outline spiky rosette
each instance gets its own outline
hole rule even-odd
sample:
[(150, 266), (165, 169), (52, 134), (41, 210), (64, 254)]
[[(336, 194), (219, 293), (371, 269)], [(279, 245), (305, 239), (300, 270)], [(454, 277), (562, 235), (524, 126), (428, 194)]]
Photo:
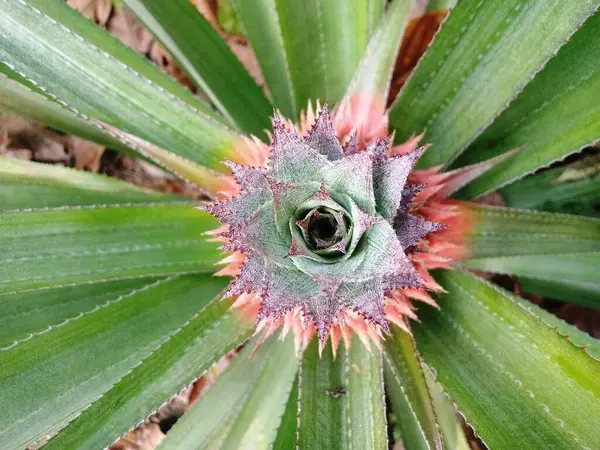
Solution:
[(305, 137), (275, 114), (273, 122), (274, 128), (269, 166), (265, 168), (252, 168), (229, 164), (241, 188), (241, 193), (235, 197), (202, 208), (229, 225), (223, 234), (228, 240), (224, 249), (246, 253), (246, 260), (237, 278), (227, 292), (227, 296), (258, 292), (261, 299), (258, 320), (269, 318), (277, 319), (293, 310), (301, 310), (305, 322), (312, 322), (316, 327), (321, 343), (325, 341), (333, 324), (342, 322), (347, 311), (352, 311), (384, 331), (388, 330), (385, 308), (386, 302), (400, 288), (423, 288), (426, 283), (407, 254), (413, 251), (415, 244), (430, 233), (440, 230), (443, 225), (411, 213), (411, 203), (422, 186), (407, 184), (407, 180), (424, 148), (419, 148), (404, 154), (390, 154), (390, 138), (377, 139), (364, 148), (359, 148), (358, 140), (351, 138), (343, 145), (338, 140), (326, 104)]

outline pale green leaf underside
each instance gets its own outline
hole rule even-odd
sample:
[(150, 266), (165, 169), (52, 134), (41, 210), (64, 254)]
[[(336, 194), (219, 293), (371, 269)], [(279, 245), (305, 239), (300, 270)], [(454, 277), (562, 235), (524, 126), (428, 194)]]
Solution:
[(246, 133), (266, 138), (264, 130), (270, 128), (271, 105), (253, 79), (217, 32), (189, 0), (124, 0), (124, 4), (129, 7), (174, 57), (195, 83), (204, 92), (219, 111)]
[(434, 42), (402, 90), (391, 112), (389, 125), (397, 131), (397, 139), (402, 142), (415, 133), (425, 132), (424, 141), (433, 145), (420, 160), (422, 165), (430, 166), (450, 161), (481, 133), (521, 90), (598, 6), (598, 0), (581, 0), (573, 3), (560, 0), (509, 0), (498, 3), (480, 0), (465, 0), (458, 3), (436, 37)]
[(472, 206), (473, 228), (471, 234), (470, 255), (471, 259), (510, 257), (525, 255), (546, 255), (550, 258), (560, 258), (560, 254), (600, 250), (600, 219), (569, 215), (497, 207), (479, 206)]
[(258, 338), (252, 339), (236, 357), (226, 371), (177, 423), (160, 446), (160, 450), (177, 450), (215, 448), (239, 448), (268, 449), (275, 439), (297, 372), (298, 362), (294, 348), (293, 335), (289, 334), (282, 343), (276, 336), (271, 336), (256, 349)]
[(0, 406), (3, 411), (3, 420), (0, 426), (0, 447), (4, 449), (20, 449), (47, 434), (52, 434), (75, 417), (88, 405), (96, 400), (118, 380), (145, 358), (223, 289), (228, 280), (215, 278), (210, 275), (191, 275), (161, 280), (101, 306), (95, 311), (77, 318), (0, 352)]
[(392, 334), (386, 340), (384, 344), (385, 377), (387, 393), (391, 401), (392, 409), (397, 418), (403, 442), (406, 448), (430, 450), (431, 449), (442, 449), (442, 440), (440, 435), (438, 423), (431, 396), (412, 337), (407, 333), (396, 326), (392, 326)]
[(208, 242), (202, 233), (216, 228), (219, 222), (206, 213), (196, 210), (192, 204), (135, 205), (122, 206), (89, 207), (8, 212), (0, 213), (0, 247), (3, 251), (0, 260), (0, 293), (96, 281), (191, 272), (214, 272), (215, 264), (221, 258), (217, 243)]
[(600, 396), (600, 363), (558, 333), (526, 308), (511, 295), (469, 274), (461, 272), (445, 272), (435, 277), (449, 293), (439, 297), (440, 311), (430, 308), (423, 308), (418, 312), (422, 323), (413, 327), (418, 347), (423, 357), (454, 402), (489, 448), (565, 449), (594, 448), (600, 447), (598, 404)]
[(319, 358), (317, 339), (313, 339), (303, 356), (300, 380), (298, 410), (298, 447), (304, 449), (346, 449), (350, 448), (363, 449), (388, 449), (381, 354), (374, 350), (370, 352), (354, 334), (349, 351), (340, 348), (334, 360), (330, 344), (326, 345)]
[(461, 195), (465, 198), (472, 198), (496, 189), (522, 177), (540, 167), (545, 166), (600, 139), (600, 110), (595, 93), (600, 92), (600, 66), (597, 61), (600, 50), (600, 14), (595, 14), (587, 22), (534, 79), (492, 126), (477, 139), (458, 162), (462, 164), (468, 164), (501, 154), (514, 148), (521, 149), (516, 155), (501, 163), (465, 188)]
[[(223, 159), (235, 157), (231, 149), (238, 136), (210, 116), (186, 103), (142, 74), (127, 66), (120, 60), (108, 54), (100, 47), (85, 40), (88, 27), (93, 26), (83, 17), (75, 18), (66, 4), (59, 2), (1, 0), (0, 6), (4, 12), (0, 18), (0, 61), (42, 88), (52, 97), (67, 105), (83, 117), (88, 116), (136, 135), (201, 165), (224, 171)], [(84, 36), (71, 31), (68, 27), (76, 29)]]
[(336, 0), (308, 0), (300, 2), (295, 0), (275, 0), (292, 87), (297, 115), (301, 109), (306, 109), (309, 100), (329, 101), (332, 105), (341, 99), (357, 68), (368, 43), (372, 19), (368, 15), (370, 0), (350, 0), (341, 2)]
[(170, 398), (182, 388), (210, 368), (213, 363), (248, 337), (253, 329), (253, 323), (239, 318), (229, 311), (232, 301), (221, 301), (217, 298), (152, 354), (117, 383), (70, 425), (49, 442), (44, 448), (65, 450), (70, 449), (79, 450), (104, 448)]
[[(582, 163), (586, 164), (578, 170), (571, 166), (560, 167), (552, 169), (527, 177), (500, 190), (500, 194), (508, 206), (518, 208), (538, 209), (545, 211), (600, 217), (600, 173), (600, 159), (596, 163), (596, 169), (592, 166), (591, 162), (584, 159)], [(588, 169), (593, 169), (589, 175), (585, 173)], [(573, 175), (577, 178), (569, 178)], [(580, 176), (577, 171), (582, 172)]]
[(58, 165), (51, 165), (19, 160), (0, 156), (0, 210), (13, 210), (18, 209), (103, 204), (165, 202), (170, 200), (174, 202), (181, 201), (180, 197), (144, 190), (128, 183), (101, 175), (93, 174), (68, 168)]

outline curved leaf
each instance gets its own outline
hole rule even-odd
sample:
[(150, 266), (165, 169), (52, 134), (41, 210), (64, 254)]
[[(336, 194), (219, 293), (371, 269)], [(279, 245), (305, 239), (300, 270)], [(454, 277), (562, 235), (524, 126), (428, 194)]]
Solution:
[(598, 0), (584, 0), (573, 2), (558, 0), (507, 0), (500, 3), (476, 0), (459, 1), (430, 47), (403, 88), (390, 113), (390, 126), (396, 129), (398, 141), (406, 141), (411, 135), (425, 132), (424, 142), (433, 144), (420, 160), (421, 165), (431, 166), (451, 161), (473, 141), (515, 97), (554, 54), (598, 7)]
[(381, 354), (377, 352), (372, 353), (359, 341), (357, 336), (353, 336), (349, 351), (340, 349), (335, 359), (330, 345), (325, 346), (320, 357), (317, 340), (313, 339), (304, 353), (303, 357), (299, 388), (298, 417), (298, 438), (297, 447), (305, 449), (345, 449), (349, 448), (366, 449), (387, 449), (387, 438)]
[(228, 281), (203, 274), (179, 277), (171, 277), (146, 286), (124, 298), (118, 298), (101, 306), (94, 311), (50, 329), (43, 333), (0, 352), (0, 406), (5, 413), (0, 429), (0, 447), (4, 449), (20, 449), (47, 434), (52, 434), (71, 420), (150, 354), (225, 287)]
[(565, 449), (578, 448), (597, 448), (600, 444), (600, 437), (597, 432), (600, 422), (597, 412), (600, 395), (600, 362), (576, 346), (526, 308), (510, 294), (467, 273), (445, 272), (435, 278), (448, 292), (438, 299), (441, 310), (430, 308), (419, 310), (420, 323), (413, 330), (421, 354), (460, 411), (489, 448)]
[(218, 110), (246, 133), (266, 138), (265, 129), (271, 128), (270, 117), (272, 113), (271, 105), (244, 67), (216, 31), (189, 0), (124, 0), (124, 4), (136, 15), (176, 59), (181, 67), (186, 71), (197, 86), (201, 88)]
[(201, 165), (225, 172), (229, 169), (223, 163), (224, 159), (238, 160), (241, 156), (233, 150), (239, 139), (237, 134), (206, 114), (184, 102), (146, 76), (125, 65), (120, 59), (107, 53), (95, 42), (85, 40), (87, 28), (94, 26), (82, 17), (77, 20), (72, 16), (74, 12), (61, 2), (46, 2), (42, 0), (1, 0), (0, 7), (4, 13), (0, 18), (0, 61), (42, 89), (48, 94), (84, 118), (88, 116), (143, 138)]
[(213, 272), (221, 256), (216, 243), (208, 242), (202, 233), (216, 228), (218, 222), (206, 213), (198, 211), (189, 204), (177, 205), (132, 205), (126, 206), (116, 206), (48, 209), (0, 213), (0, 247), (3, 251), (0, 261), (0, 293), (95, 281), (190, 272)]
[(222, 302), (217, 300), (208, 305), (146, 359), (120, 380), (107, 392), (76, 419), (46, 444), (45, 449), (94, 449), (103, 448), (114, 442), (117, 436), (124, 433), (189, 383), (210, 368), (213, 363), (248, 337), (254, 328), (253, 323), (237, 317), (229, 311), (232, 300)]
[(469, 185), (462, 193), (464, 198), (473, 198), (506, 185), (534, 171), (600, 140), (600, 113), (594, 93), (600, 91), (600, 67), (597, 63), (597, 56), (600, 51), (600, 14), (595, 14), (585, 24), (534, 79), (504, 113), (478, 138), (457, 163), (466, 164), (500, 154), (514, 148), (521, 149), (517, 154)]
[(403, 442), (406, 448), (415, 449), (439, 449), (443, 448), (438, 422), (432, 399), (412, 336), (396, 326), (391, 326), (391, 335), (385, 342), (385, 349), (384, 353), (386, 389), (391, 401), (393, 410), (397, 417)]
[(132, 203), (145, 203), (157, 201), (181, 201), (180, 197), (148, 191), (131, 184), (112, 178), (76, 170), (57, 165), (51, 165), (19, 160), (0, 156), (0, 210), (9, 210), (14, 209), (103, 204)]
[(226, 371), (177, 423), (170, 431), (160, 447), (161, 450), (174, 449), (178, 450), (208, 448), (250, 448), (255, 449), (270, 448), (276, 436), (278, 427), (285, 409), (288, 397), (296, 378), (298, 363), (294, 348), (293, 337), (290, 333), (282, 343), (275, 336), (271, 336), (256, 349), (257, 339), (252, 340), (239, 354)]

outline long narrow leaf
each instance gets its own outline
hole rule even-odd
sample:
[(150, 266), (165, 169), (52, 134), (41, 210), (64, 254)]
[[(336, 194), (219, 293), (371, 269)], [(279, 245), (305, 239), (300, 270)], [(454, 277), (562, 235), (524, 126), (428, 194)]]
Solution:
[(160, 279), (158, 278), (138, 278), (134, 279), (101, 282), (74, 286), (69, 285), (28, 291), (0, 294), (0, 348), (8, 347), (19, 341), (33, 338), (37, 333), (45, 333), (49, 327), (55, 326), (69, 319), (73, 319), (96, 308), (100, 305), (129, 295), (142, 288)]
[(157, 204), (153, 206), (143, 205), (46, 209), (0, 213), (0, 246), (2, 253), (0, 260), (0, 293), (68, 284), (79, 284), (94, 281), (191, 272), (213, 272), (215, 263), (221, 258), (216, 243), (208, 242), (203, 233), (217, 227), (217, 221), (207, 214), (196, 210), (191, 204), (165, 205)]
[(172, 277), (147, 286), (125, 298), (106, 303), (96, 310), (13, 346), (0, 352), (0, 406), (5, 413), (0, 427), (0, 447), (4, 449), (20, 449), (47, 434), (52, 434), (70, 421), (145, 358), (224, 288), (228, 280), (203, 275)]
[(425, 132), (424, 141), (433, 145), (421, 158), (421, 164), (429, 166), (448, 162), (466, 148), (508, 105), (530, 80), (593, 12), (599, 6), (597, 0), (583, 0), (575, 2), (566, 2), (562, 0), (541, 0), (537, 1), (511, 0), (500, 2), (467, 0), (459, 2), (443, 25), (434, 42), (402, 89), (398, 100), (391, 110), (390, 123), (397, 132), (396, 138), (402, 142), (414, 134)]
[[(397, 56), (408, 20), (411, 2), (407, 0), (395, 0), (384, 15), (370, 41), (363, 57), (345, 96), (350, 99), (354, 97), (359, 97), (372, 102), (383, 111), (387, 102), (392, 72), (395, 65)], [(370, 109), (365, 114), (372, 113)]]
[(236, 133), (227, 128), (210, 116), (192, 107), (141, 73), (127, 66), (119, 59), (107, 53), (95, 43), (85, 39), (87, 28), (93, 25), (80, 16), (79, 23), (71, 16), (74, 12), (61, 2), (48, 2), (41, 0), (1, 0), (0, 5), (3, 13), (0, 17), (0, 61), (41, 88), (49, 95), (84, 117), (88, 116), (141, 137), (201, 165), (222, 171), (228, 171), (222, 160), (227, 158), (235, 160), (241, 157), (234, 150), (239, 138)]
[(5, 210), (29, 208), (128, 203), (145, 203), (159, 201), (182, 201), (180, 197), (147, 191), (125, 182), (104, 176), (75, 170), (56, 165), (43, 164), (19, 160), (0, 156), (0, 209)]
[(369, 40), (369, 17), (367, 13), (370, 1), (366, 0), (354, 0), (341, 2), (334, 0), (309, 0), (300, 2), (293, 0), (275, 0), (290, 74), (297, 113), (299, 109), (305, 109), (309, 100), (329, 101), (332, 105), (341, 99), (359, 64)]
[(124, 4), (133, 11), (136, 15), (176, 59), (181, 67), (188, 73), (195, 84), (205, 93), (220, 112), (247, 133), (266, 138), (264, 130), (270, 128), (271, 105), (247, 71), (209, 22), (201, 15), (189, 0), (124, 0)]
[(252, 331), (253, 323), (237, 317), (228, 311), (232, 301), (221, 302), (217, 300), (201, 311), (149, 357), (117, 383), (96, 402), (91, 405), (86, 411), (46, 445), (46, 449), (72, 450), (105, 448), (118, 437), (155, 410), (183, 387), (208, 369), (220, 357), (246, 339)]
[(467, 187), (462, 194), (466, 198), (472, 198), (506, 185), (554, 161), (565, 157), (600, 139), (600, 114), (596, 95), (592, 94), (600, 91), (600, 68), (597, 62), (597, 56), (600, 52), (600, 14), (595, 14), (586, 23), (534, 79), (523, 92), (486, 132), (478, 138), (458, 162), (464, 164), (494, 156), (515, 148), (521, 149), (518, 153)]
[(288, 335), (282, 343), (274, 335), (264, 342), (255, 351), (256, 339), (250, 342), (240, 353), (224, 373), (181, 419), (169, 433), (161, 445), (161, 450), (179, 450), (209, 448), (238, 448), (267, 449), (272, 445), (297, 373), (298, 362), (296, 357), (292, 335)]
[(592, 156), (572, 164), (548, 170), (525, 178), (502, 189), (500, 194), (509, 207), (536, 209), (546, 211), (600, 217), (600, 158)]
[(600, 250), (600, 219), (571, 215), (486, 206), (473, 206), (471, 210), (471, 217), (473, 225), (470, 246), (470, 258), (474, 259), (487, 258), (512, 257), (526, 255), (553, 255)]
[(598, 274), (600, 267), (600, 219), (561, 214), (489, 207), (478, 207), (473, 210), (474, 226), (471, 244), (471, 254), (468, 260), (461, 263), (467, 267), (493, 273), (509, 274), (525, 277), (525, 290), (570, 302), (594, 306), (600, 305), (600, 285)]
[(383, 395), (381, 354), (369, 352), (355, 335), (349, 351), (341, 350), (334, 359), (331, 346), (326, 346), (320, 357), (317, 340), (313, 340), (304, 353), (300, 380), (298, 410), (298, 438), (297, 447), (305, 449), (341, 449), (352, 448), (387, 449), (385, 406)]
[(384, 356), (385, 362), (386, 388), (392, 404), (393, 410), (397, 416), (404, 446), (411, 449), (442, 449), (442, 440), (436, 415), (431, 396), (412, 337), (404, 331), (394, 326), (390, 337), (386, 339)]
[(467, 273), (445, 272), (436, 278), (448, 292), (439, 298), (440, 311), (430, 308), (419, 312), (420, 323), (413, 329), (420, 352), (460, 411), (489, 448), (518, 448), (537, 449), (560, 448), (597, 448), (600, 444), (600, 437), (597, 432), (600, 422), (597, 408), (600, 395), (600, 363), (525, 308), (509, 294)]

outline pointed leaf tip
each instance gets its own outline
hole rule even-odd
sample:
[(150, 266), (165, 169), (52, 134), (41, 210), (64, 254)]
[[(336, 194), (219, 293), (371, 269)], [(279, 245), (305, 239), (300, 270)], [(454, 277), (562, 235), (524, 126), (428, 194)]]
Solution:
[(343, 157), (343, 149), (337, 137), (329, 114), (327, 102), (326, 101), (316, 120), (306, 138), (306, 143), (313, 149), (326, 156), (328, 160), (332, 161), (340, 159)]

